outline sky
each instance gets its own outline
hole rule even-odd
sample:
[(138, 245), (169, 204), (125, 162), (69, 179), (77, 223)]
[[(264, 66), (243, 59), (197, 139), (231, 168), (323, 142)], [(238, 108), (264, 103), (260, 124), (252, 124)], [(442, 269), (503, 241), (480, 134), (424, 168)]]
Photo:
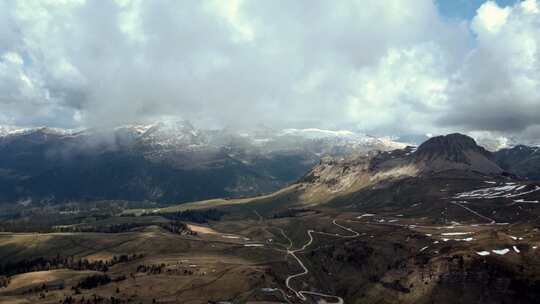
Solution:
[[(449, 18), (464, 19), (472, 19), (476, 14), (477, 9), (484, 3), (487, 1), (485, 0), (437, 0), (435, 3), (441, 15)], [(519, 0), (498, 0), (494, 2), (502, 7), (507, 6), (511, 6), (521, 1)]]
[(166, 117), (188, 119), (201, 126), (247, 126), (262, 124), (273, 127), (314, 127), (336, 129), (352, 129), (374, 134), (413, 134), (463, 132), (490, 137), (512, 137), (540, 143), (540, 4), (535, 0), (518, 1), (442, 0), (376, 0), (338, 1), (312, 0), (294, 1), (240, 0), (218, 1), (136, 0), (84, 1), (51, 0), (33, 1), (0, 0), (0, 124), (75, 128), (157, 121)]

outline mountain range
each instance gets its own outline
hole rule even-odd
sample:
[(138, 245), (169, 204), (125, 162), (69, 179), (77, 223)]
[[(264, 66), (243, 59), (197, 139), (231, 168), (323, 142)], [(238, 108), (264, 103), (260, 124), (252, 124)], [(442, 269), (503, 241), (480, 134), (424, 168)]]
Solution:
[[(292, 196), (303, 205), (315, 205), (324, 204), (340, 198), (361, 193), (371, 193), (375, 189), (386, 189), (386, 194), (390, 188), (403, 182), (405, 184), (414, 184), (422, 180), (422, 187), (428, 189), (431, 182), (435, 180), (450, 179), (467, 179), (471, 184), (493, 179), (499, 180), (526, 179), (504, 170), (496, 160), (499, 155), (499, 160), (504, 159), (497, 153), (489, 152), (480, 146), (470, 137), (457, 133), (444, 136), (438, 136), (431, 138), (417, 147), (408, 146), (402, 149), (397, 149), (389, 151), (374, 151), (364, 154), (351, 155), (336, 157), (325, 157), (296, 183), (284, 191), (280, 192), (279, 196)], [(425, 195), (421, 191), (418, 196)]]
[[(222, 197), (239, 197), (272, 192), (298, 180), (322, 160), (323, 164), (341, 159), (352, 168), (363, 166), (388, 170), (378, 175), (412, 174), (442, 170), (449, 166), (473, 171), (495, 173), (507, 172), (523, 178), (539, 179), (540, 153), (538, 148), (520, 145), (492, 152), (476, 145), (472, 138), (457, 134), (429, 139), (417, 148), (388, 138), (379, 138), (349, 131), (334, 131), (319, 129), (273, 129), (262, 126), (247, 131), (227, 128), (218, 130), (198, 129), (186, 120), (151, 124), (128, 125), (112, 128), (99, 128), (80, 130), (70, 130), (50, 128), (30, 128), (0, 127), (0, 202), (57, 202), (103, 200), (150, 201), (164, 203), (176, 203)], [(356, 176), (360, 171), (355, 171), (355, 176), (348, 177), (348, 183), (359, 184), (361, 179)], [(370, 157), (369, 165), (365, 165), (364, 157)]]
[(155, 201), (165, 203), (189, 201), (219, 197), (236, 197), (274, 191), (296, 180), (316, 164), (323, 155), (337, 156), (376, 150), (390, 150), (406, 146), (386, 138), (378, 138), (348, 131), (333, 131), (317, 129), (292, 129), (276, 130), (260, 126), (249, 131), (228, 129), (212, 130), (198, 129), (185, 120), (144, 125), (128, 125), (112, 128), (99, 128), (80, 130), (69, 130), (50, 128), (30, 128), (0, 127), (0, 202), (21, 201), (54, 202), (68, 201), (103, 200)]

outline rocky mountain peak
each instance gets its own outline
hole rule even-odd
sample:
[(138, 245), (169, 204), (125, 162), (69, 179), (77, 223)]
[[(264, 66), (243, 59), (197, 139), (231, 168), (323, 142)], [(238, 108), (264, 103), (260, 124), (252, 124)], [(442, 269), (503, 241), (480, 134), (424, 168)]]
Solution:
[(476, 171), (486, 174), (499, 174), (503, 170), (494, 162), (492, 153), (477, 144), (471, 137), (457, 133), (441, 136), (433, 137), (420, 145), (412, 157), (417, 164), (424, 168), (423, 171), (469, 170)]
[(478, 153), (488, 158), (492, 157), (489, 152), (477, 144), (473, 138), (459, 133), (451, 134), (433, 137), (420, 145), (415, 153), (416, 158), (425, 159), (443, 158), (449, 161), (461, 163), (470, 163), (466, 154), (471, 152)]

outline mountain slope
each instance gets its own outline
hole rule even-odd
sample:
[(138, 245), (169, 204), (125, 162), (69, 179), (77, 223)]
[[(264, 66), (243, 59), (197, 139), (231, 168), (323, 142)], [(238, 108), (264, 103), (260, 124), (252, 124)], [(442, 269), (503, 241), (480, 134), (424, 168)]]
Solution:
[(309, 201), (318, 195), (322, 195), (314, 201), (323, 201), (331, 197), (356, 192), (369, 187), (381, 187), (388, 183), (407, 178), (425, 178), (433, 176), (441, 176), (445, 175), (482, 178), (486, 176), (499, 176), (504, 172), (492, 159), (492, 154), (476, 144), (473, 139), (461, 134), (450, 134), (450, 135), (434, 137), (421, 144), (416, 150), (412, 147), (392, 151), (371, 153), (351, 159), (329, 160), (322, 162), (312, 170), (301, 180), (304, 184), (305, 192), (303, 196)]
[(480, 147), (471, 139), (462, 135), (452, 134), (447, 136), (431, 138), (416, 149), (412, 147), (393, 151), (364, 153), (346, 157), (326, 157), (295, 184), (271, 195), (240, 200), (221, 200), (217, 206), (207, 202), (186, 204), (185, 208), (220, 208), (236, 217), (249, 216), (255, 209), (262, 217), (278, 217), (299, 210), (317, 210), (337, 214), (348, 212), (359, 214), (386, 214), (394, 217), (398, 215), (417, 218), (434, 225), (447, 225), (454, 222), (465, 222), (477, 224), (515, 223), (540, 224), (537, 207), (540, 201), (540, 184), (523, 180), (502, 170), (493, 160), (493, 154)]
[(127, 148), (109, 148), (101, 149), (97, 147), (82, 149), (79, 144), (53, 137), (45, 140), (32, 133), (32, 139), (20, 138), (0, 147), (0, 201), (6, 202), (19, 200), (50, 201), (117, 199), (130, 200), (149, 200), (165, 202), (191, 201), (205, 198), (247, 195), (272, 191), (295, 179), (309, 169), (314, 161), (306, 154), (289, 155), (282, 153), (261, 156), (249, 164), (232, 157), (223, 149), (212, 149), (201, 151), (159, 151), (147, 149)]
[(518, 145), (511, 148), (502, 149), (494, 153), (496, 162), (504, 169), (513, 173), (519, 176), (525, 177), (532, 180), (540, 180), (540, 148), (522, 145)]
[[(360, 197), (365, 197), (373, 194), (377, 197), (383, 196), (385, 201), (389, 198), (398, 204), (401, 200), (397, 197), (385, 196), (396, 190), (398, 194), (401, 186), (418, 185), (410, 188), (413, 194), (418, 191), (418, 196), (422, 196), (431, 183), (436, 180), (437, 187), (432, 189), (437, 193), (436, 197), (444, 197), (448, 195), (446, 191), (442, 193), (441, 189), (449, 188), (439, 180), (446, 180), (450, 186), (455, 183), (455, 191), (470, 189), (474, 186), (480, 185), (486, 180), (507, 180), (508, 176), (493, 160), (492, 154), (476, 144), (472, 138), (459, 134), (451, 134), (445, 136), (433, 137), (425, 142), (416, 149), (412, 147), (390, 151), (362, 153), (343, 157), (326, 157), (303, 177), (292, 187), (269, 200), (265, 198), (264, 202), (273, 204), (275, 208), (290, 208), (296, 206), (312, 206), (339, 202), (338, 205), (350, 206), (360, 201)], [(255, 198), (254, 203), (262, 203)], [(375, 203), (378, 199), (372, 198)]]

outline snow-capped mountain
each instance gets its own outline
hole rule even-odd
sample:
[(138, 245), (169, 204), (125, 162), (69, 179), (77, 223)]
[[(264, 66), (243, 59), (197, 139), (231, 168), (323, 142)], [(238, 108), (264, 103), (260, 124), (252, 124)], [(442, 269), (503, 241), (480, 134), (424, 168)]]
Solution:
[(376, 137), (347, 130), (327, 130), (314, 128), (298, 129), (274, 129), (262, 126), (258, 126), (250, 130), (225, 128), (220, 130), (199, 129), (187, 121), (178, 120), (159, 122), (152, 124), (130, 124), (108, 129), (104, 128), (96, 128), (81, 130), (42, 127), (34, 128), (23, 128), (12, 126), (0, 126), (0, 137), (4, 137), (36, 133), (44, 133), (60, 137), (77, 135), (92, 138), (113, 138), (123, 144), (135, 144), (151, 149), (170, 151), (203, 150), (209, 148), (229, 148), (256, 149), (262, 153), (280, 151), (306, 150), (320, 155), (327, 154), (345, 154), (353, 152), (363, 152), (371, 150), (390, 150), (404, 148), (407, 144), (396, 141), (389, 137)]
[[(166, 121), (152, 124), (134, 124), (108, 128), (94, 128), (82, 130), (68, 130), (44, 127), (34, 128), (0, 127), (0, 203), (23, 200), (42, 201), (90, 200), (103, 199), (148, 200), (167, 202), (191, 201), (219, 197), (241, 196), (273, 191), (299, 179), (325, 156), (340, 158), (351, 155), (364, 155), (370, 151), (394, 151), (407, 145), (389, 138), (380, 138), (345, 130), (301, 129), (274, 129), (258, 125), (250, 130), (229, 128), (214, 130), (197, 128), (187, 121)], [(511, 150), (497, 155), (497, 163), (504, 169), (524, 168), (516, 173), (530, 174), (527, 168), (537, 168), (538, 153), (530, 149), (527, 164), (518, 163), (513, 155), (519, 151)], [(415, 154), (426, 154), (421, 160), (432, 163), (432, 153), (421, 153), (424, 148)], [(462, 154), (449, 151), (448, 158), (463, 158)], [(415, 149), (410, 147), (406, 151), (410, 154)], [(392, 158), (394, 154), (382, 154)]]
[(353, 139), (359, 136), (353, 132), (346, 130), (336, 130), (338, 131), (320, 129), (314, 128), (308, 128), (306, 129), (283, 129), (279, 135), (284, 136), (297, 136), (305, 138), (315, 139), (328, 138), (348, 138)]
[(159, 150), (172, 151), (190, 149), (194, 150), (208, 146), (208, 141), (203, 131), (196, 129), (189, 121), (176, 121), (172, 122), (161, 122), (151, 125), (135, 125), (130, 128), (135, 129), (138, 131), (143, 131), (138, 138), (138, 144), (146, 146), (153, 150)]
[(0, 125), (0, 136), (3, 137), (8, 136), (14, 134), (20, 134), (25, 132), (29, 129), (25, 128), (22, 128), (8, 125)]
[(407, 144), (396, 141), (389, 137), (385, 137), (379, 138), (360, 133), (356, 133), (348, 130), (326, 130), (314, 128), (309, 128), (305, 129), (287, 129), (281, 130), (278, 134), (279, 137), (293, 137), (314, 141), (325, 141), (332, 145), (341, 146), (347, 146), (351, 149), (364, 150), (370, 150), (374, 149), (381, 150), (391, 150), (404, 148)]
[(248, 195), (275, 190), (298, 179), (325, 155), (337, 156), (372, 150), (389, 150), (405, 146), (388, 138), (377, 138), (349, 131), (337, 131), (317, 129), (274, 129), (258, 125), (249, 131), (230, 128), (214, 130), (197, 128), (187, 121), (170, 120), (151, 124), (132, 124), (109, 128), (105, 127), (76, 130), (41, 127), (33, 128), (22, 128), (10, 126), (0, 127), (0, 202), (21, 200), (52, 201), (107, 199), (150, 200), (173, 202), (242, 195)]
[(34, 134), (40, 134), (45, 136), (49, 135), (62, 137), (63, 136), (72, 136), (82, 131), (77, 129), (69, 129), (46, 127), (45, 126), (39, 127), (23, 127), (8, 125), (0, 125), (0, 138), (4, 138), (8, 137), (29, 135)]

